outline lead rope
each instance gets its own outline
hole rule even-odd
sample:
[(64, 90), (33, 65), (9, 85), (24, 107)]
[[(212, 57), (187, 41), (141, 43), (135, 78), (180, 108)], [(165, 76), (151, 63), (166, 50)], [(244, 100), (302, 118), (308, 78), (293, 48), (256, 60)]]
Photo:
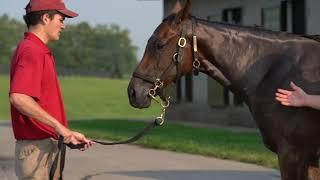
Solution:
[[(155, 127), (163, 125), (163, 124), (165, 120), (165, 116), (166, 108), (168, 108), (170, 104), (170, 96), (165, 102), (157, 100), (155, 96), (156, 95), (156, 91), (162, 87), (164, 83), (159, 80), (155, 84), (155, 88), (149, 90), (149, 96), (155, 101), (159, 104), (161, 105), (162, 109), (160, 116), (156, 117), (154, 121), (145, 127), (142, 131), (138, 133), (133, 137), (127, 140), (115, 142), (107, 142), (95, 140), (92, 140), (95, 142), (102, 145), (111, 145), (126, 144), (131, 143), (140, 139), (141, 138), (148, 132)], [(60, 165), (59, 180), (63, 180), (63, 172), (65, 164), (65, 162), (66, 146), (67, 146), (72, 149), (79, 149), (84, 148), (84, 144), (80, 144), (76, 145), (72, 144), (64, 144), (63, 141), (64, 140), (63, 136), (59, 136), (58, 141), (58, 151), (56, 155), (52, 165), (50, 169), (49, 180), (53, 180), (55, 172), (56, 172), (58, 163), (59, 161), (59, 156), (60, 158)]]
[(64, 145), (63, 142), (63, 136), (59, 136), (58, 143), (58, 150), (52, 165), (50, 169), (49, 180), (53, 180), (55, 172), (56, 172), (57, 167), (59, 159), (60, 156), (60, 165), (59, 180), (62, 180), (63, 178), (63, 173), (65, 161), (66, 147), (65, 143)]

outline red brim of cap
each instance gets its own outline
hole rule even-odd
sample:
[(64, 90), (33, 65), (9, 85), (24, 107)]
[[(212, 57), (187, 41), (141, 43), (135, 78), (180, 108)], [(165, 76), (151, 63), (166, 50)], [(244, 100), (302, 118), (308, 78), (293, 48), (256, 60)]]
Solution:
[(78, 14), (72, 11), (67, 9), (62, 9), (64, 10), (56, 10), (61, 13), (67, 17), (69, 18), (73, 18), (78, 16)]

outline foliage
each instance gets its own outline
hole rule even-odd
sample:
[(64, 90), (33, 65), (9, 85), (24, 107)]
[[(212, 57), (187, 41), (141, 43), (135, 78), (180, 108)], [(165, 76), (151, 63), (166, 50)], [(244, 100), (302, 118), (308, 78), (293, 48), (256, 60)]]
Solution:
[(10, 62), (10, 59), (17, 43), (23, 37), (24, 25), (20, 22), (16, 20), (12, 19), (10, 19), (7, 15), (4, 15), (0, 16), (0, 64), (2, 65), (6, 64), (7, 66)]
[(92, 28), (88, 23), (84, 22), (77, 25), (69, 25), (62, 35), (61, 40), (51, 45), (52, 49), (55, 53), (56, 59), (60, 60), (56, 62), (58, 66), (67, 68), (68, 69), (79, 69), (87, 71), (110, 72), (113, 77), (122, 77), (122, 75), (131, 73), (136, 64), (136, 47), (132, 46), (128, 30), (121, 30), (118, 25), (104, 26), (106, 25), (98, 25)]
[[(126, 29), (121, 29), (118, 25), (114, 24), (109, 26), (103, 25), (90, 26), (86, 21), (75, 25), (67, 25), (66, 29), (63, 32), (59, 41), (49, 44), (49, 45), (55, 56), (58, 72), (71, 74), (77, 72), (77, 74), (88, 74), (85, 72), (93, 72), (96, 74), (101, 74), (108, 75), (113, 77), (120, 78), (124, 75), (130, 75), (137, 63), (137, 59), (136, 55), (137, 47), (134, 46), (129, 36), (129, 31)], [(2, 15), (0, 18), (0, 65), (8, 65), (16, 45), (22, 37), (25, 30), (25, 25), (21, 22), (10, 18), (6, 15)]]

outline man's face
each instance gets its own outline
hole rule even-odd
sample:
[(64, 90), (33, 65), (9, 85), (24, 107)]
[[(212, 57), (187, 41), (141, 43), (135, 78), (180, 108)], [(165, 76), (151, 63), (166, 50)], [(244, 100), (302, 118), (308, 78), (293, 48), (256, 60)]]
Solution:
[(65, 27), (64, 23), (65, 17), (61, 14), (55, 14), (52, 19), (49, 20), (46, 26), (46, 33), (49, 41), (55, 41), (60, 39), (60, 36), (61, 32)]

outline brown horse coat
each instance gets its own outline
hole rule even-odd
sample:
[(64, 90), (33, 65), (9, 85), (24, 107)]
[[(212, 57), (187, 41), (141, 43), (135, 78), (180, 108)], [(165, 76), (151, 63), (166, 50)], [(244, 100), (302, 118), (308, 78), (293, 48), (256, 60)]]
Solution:
[[(320, 43), (312, 39), (288, 33), (268, 31), (256, 28), (226, 24), (197, 19), (195, 33), (198, 38), (198, 48), (201, 65), (200, 70), (215, 79), (223, 85), (231, 89), (234, 93), (243, 98), (250, 109), (260, 131), (266, 147), (278, 155), (282, 180), (307, 180), (308, 176), (312, 179), (320, 179), (317, 173), (318, 162), (320, 146), (320, 111), (308, 108), (285, 107), (276, 102), (274, 95), (277, 88), (290, 89), (289, 84), (291, 80), (303, 88), (309, 94), (320, 94)], [(184, 8), (177, 14), (172, 14), (161, 23), (150, 38), (143, 58), (135, 72), (154, 78), (159, 77), (171, 61), (173, 55), (177, 49), (177, 43), (183, 28), (187, 29), (186, 38), (188, 43), (184, 50), (184, 55), (181, 64), (181, 74), (192, 73), (192, 22), (189, 14), (190, 2), (188, 1)], [(128, 87), (128, 95), (132, 106), (141, 108), (150, 106), (150, 99), (147, 92), (154, 85), (136, 77), (133, 77)], [(174, 81), (177, 73), (174, 67), (163, 79), (166, 85)]]

